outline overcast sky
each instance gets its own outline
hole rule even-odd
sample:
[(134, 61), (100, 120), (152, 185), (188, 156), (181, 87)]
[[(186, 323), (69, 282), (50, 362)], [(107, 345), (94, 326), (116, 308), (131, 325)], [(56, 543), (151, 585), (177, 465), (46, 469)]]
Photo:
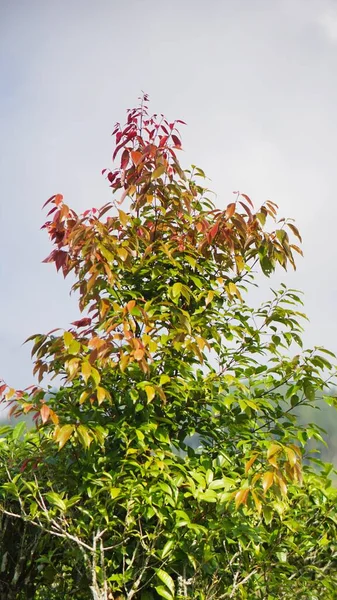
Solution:
[(68, 204), (79, 211), (108, 202), (111, 193), (99, 171), (110, 164), (112, 147), (111, 131), (116, 120), (124, 121), (125, 109), (136, 104), (141, 89), (150, 94), (152, 111), (185, 120), (183, 165), (194, 163), (203, 168), (211, 179), (210, 187), (218, 193), (217, 205), (223, 207), (232, 200), (232, 191), (237, 189), (251, 196), (256, 205), (269, 198), (279, 204), (281, 216), (294, 216), (304, 236), (305, 258), (299, 262), (298, 272), (278, 278), (304, 291), (306, 310), (310, 318), (305, 338), (308, 345), (323, 344), (337, 352), (336, 292), (337, 224), (336, 172), (337, 112), (337, 0), (155, 0), (57, 0), (0, 0), (0, 96), (1, 268), (0, 375), (15, 388), (32, 383), (29, 347), (20, 345), (31, 333), (46, 332), (56, 326), (65, 327), (79, 315), (75, 299), (69, 298), (70, 282), (40, 261), (51, 251), (46, 232), (39, 230), (44, 218), (40, 205), (53, 193), (63, 193)]

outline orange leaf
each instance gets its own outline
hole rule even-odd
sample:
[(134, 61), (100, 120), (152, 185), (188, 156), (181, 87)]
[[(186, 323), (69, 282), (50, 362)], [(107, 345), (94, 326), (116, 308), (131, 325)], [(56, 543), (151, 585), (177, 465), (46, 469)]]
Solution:
[(62, 203), (63, 199), (63, 195), (61, 194), (56, 194), (54, 198), (54, 204), (58, 206), (59, 205)]
[(142, 360), (142, 357), (143, 359), (145, 353), (143, 349), (139, 348), (140, 349), (135, 350), (134, 354), (134, 358), (138, 361)]
[(234, 215), (236, 208), (236, 204), (234, 203), (230, 203), (227, 207), (225, 212), (225, 216), (228, 220), (230, 218)]
[(253, 464), (257, 458), (258, 454), (254, 454), (246, 464), (245, 467), (245, 474), (247, 475), (248, 472)]
[(287, 495), (287, 486), (283, 478), (278, 476), (277, 483), (280, 489), (282, 495), (285, 496)]
[(262, 480), (262, 486), (265, 494), (267, 491), (273, 483), (274, 479), (274, 474), (272, 471), (268, 471), (263, 475)]
[(249, 495), (249, 488), (245, 488), (247, 489), (242, 489), (237, 492), (235, 496), (235, 503), (237, 510), (241, 504), (246, 504), (248, 493)]
[(260, 515), (262, 508), (262, 504), (255, 491), (252, 491), (251, 493), (257, 510)]
[(58, 415), (51, 409), (50, 410), (50, 415), (49, 413), (50, 418), (54, 424), (54, 425), (58, 425), (59, 421)]
[(126, 307), (129, 312), (134, 308), (136, 303), (135, 300), (131, 300), (127, 303)]
[(43, 424), (44, 424), (47, 422), (50, 415), (50, 409), (45, 403), (40, 410), (41, 419)]
[(297, 458), (296, 454), (292, 448), (286, 447), (284, 449), (288, 459), (290, 466), (293, 467), (297, 462)]
[(133, 162), (136, 166), (138, 166), (142, 159), (142, 153), (138, 151), (131, 151), (131, 158)]
[(267, 454), (267, 459), (282, 451), (282, 447), (278, 444), (272, 443), (268, 449)]

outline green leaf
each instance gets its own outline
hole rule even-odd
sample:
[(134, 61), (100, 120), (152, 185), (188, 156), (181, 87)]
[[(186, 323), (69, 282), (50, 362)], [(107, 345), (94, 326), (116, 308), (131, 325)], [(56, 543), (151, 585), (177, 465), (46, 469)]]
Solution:
[(119, 496), (122, 490), (120, 489), (122, 488), (113, 487), (109, 489), (109, 492), (112, 499), (114, 499), (118, 496)]
[(315, 398), (315, 389), (311, 381), (307, 379), (306, 378), (303, 382), (303, 390), (305, 395), (308, 400), (313, 401)]
[(18, 423), (17, 423), (13, 429), (12, 438), (14, 441), (19, 440), (23, 435), (26, 430), (27, 427), (25, 422), (23, 421)]
[(161, 558), (163, 559), (168, 555), (171, 553), (171, 549), (173, 548), (175, 543), (174, 540), (170, 539), (172, 540), (168, 540), (164, 546), (162, 551)]
[(182, 292), (182, 284), (178, 282), (172, 286), (172, 298), (175, 299), (179, 298)]
[(175, 591), (175, 585), (173, 580), (171, 576), (165, 571), (161, 569), (157, 569), (156, 572), (157, 577), (159, 578), (170, 591), (172, 596), (174, 597)]
[(163, 175), (165, 171), (165, 167), (164, 165), (160, 165), (153, 171), (152, 175), (152, 179), (157, 179), (162, 175)]
[(158, 595), (166, 599), (167, 600), (174, 600), (174, 596), (168, 591), (168, 589), (163, 586), (156, 586), (155, 588)]
[(65, 502), (64, 501), (57, 493), (51, 492), (46, 494), (46, 498), (49, 503), (55, 506), (61, 510), (61, 511), (65, 512), (67, 507)]

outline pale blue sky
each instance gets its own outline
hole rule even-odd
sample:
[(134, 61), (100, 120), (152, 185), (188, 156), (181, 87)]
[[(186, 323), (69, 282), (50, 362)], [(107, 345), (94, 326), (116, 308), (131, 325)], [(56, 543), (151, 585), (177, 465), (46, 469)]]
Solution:
[(333, 0), (170, 0), (130, 0), (126, 2), (111, 0), (0, 0), (0, 139), (1, 223), (0, 374), (14, 387), (31, 384), (29, 348), (20, 343), (31, 334), (66, 325), (78, 316), (76, 301), (68, 298), (70, 283), (40, 261), (51, 251), (45, 231), (40, 231), (44, 216), (40, 209), (45, 199), (56, 192), (64, 193), (67, 202), (79, 211), (109, 201), (109, 191), (99, 170), (110, 165), (112, 142), (110, 135), (115, 120), (123, 120), (126, 108), (135, 104), (141, 89), (150, 93), (152, 110), (185, 120), (183, 164), (199, 164), (211, 178), (211, 186), (218, 194), (219, 207), (231, 201), (233, 189), (248, 193), (257, 204), (269, 198), (278, 203), (283, 216), (294, 216), (304, 236), (305, 259), (300, 261), (297, 274), (278, 278), (305, 291), (306, 310), (311, 320), (305, 337), (307, 344), (324, 344), (337, 352), (336, 281), (337, 201), (336, 197), (337, 83), (337, 2)]

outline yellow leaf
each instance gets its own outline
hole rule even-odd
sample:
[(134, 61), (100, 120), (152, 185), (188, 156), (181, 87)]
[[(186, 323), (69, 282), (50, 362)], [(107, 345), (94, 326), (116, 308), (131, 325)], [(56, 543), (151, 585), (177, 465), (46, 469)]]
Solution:
[(15, 395), (15, 390), (14, 388), (10, 388), (6, 394), (6, 400), (8, 400), (13, 397), (14, 393)]
[(155, 352), (157, 350), (158, 344), (153, 340), (151, 340), (148, 345), (150, 352)]
[(236, 283), (230, 282), (229, 283), (227, 287), (228, 291), (231, 296), (235, 296), (242, 300), (242, 298), (240, 292), (235, 284)]
[(272, 443), (269, 447), (267, 453), (267, 459), (268, 459), (272, 456), (282, 451), (282, 446), (281, 446), (278, 444)]
[(54, 425), (58, 425), (59, 421), (59, 419), (56, 413), (51, 408), (49, 412), (49, 417), (50, 417), (54, 424)]
[(119, 218), (119, 219), (123, 226), (125, 226), (128, 222), (129, 218), (128, 216), (123, 210), (119, 209), (118, 208)]
[(81, 372), (85, 382), (86, 384), (91, 374), (91, 366), (89, 362), (85, 361), (86, 362), (82, 362), (81, 371)]
[(83, 404), (88, 397), (89, 395), (89, 393), (85, 391), (83, 391), (80, 396), (79, 401), (80, 406), (82, 404)]
[(297, 458), (296, 454), (292, 448), (286, 447), (285, 446), (284, 450), (287, 455), (288, 460), (291, 467), (295, 466), (297, 462)]
[(182, 288), (182, 284), (178, 282), (172, 286), (172, 296), (174, 299), (180, 297)]
[(211, 303), (214, 297), (214, 291), (209, 291), (207, 295), (205, 303), (206, 303), (206, 307), (209, 303)]
[(138, 449), (136, 448), (128, 448), (126, 452), (126, 455), (134, 454), (138, 452)]
[(273, 443), (268, 449), (267, 454), (267, 459), (269, 463), (270, 464), (276, 468), (278, 468), (277, 457), (278, 454), (282, 451), (282, 447), (278, 444)]
[(92, 437), (90, 435), (87, 427), (83, 425), (79, 425), (77, 428), (77, 433), (80, 440), (82, 444), (85, 448), (89, 447), (92, 441)]
[(118, 247), (120, 248), (117, 248), (117, 253), (119, 257), (120, 257), (123, 262), (128, 258), (128, 253), (126, 249), (122, 247)]
[(262, 508), (262, 504), (257, 495), (255, 491), (252, 491), (251, 493), (257, 510), (260, 515)]
[(130, 359), (128, 355), (124, 354), (123, 354), (119, 362), (120, 369), (123, 373), (124, 372), (126, 368), (129, 363)]
[(73, 378), (76, 374), (78, 370), (79, 364), (79, 360), (78, 358), (74, 358), (70, 360), (67, 365), (67, 369), (69, 373), (70, 378)]
[(93, 367), (91, 369), (91, 376), (96, 386), (98, 386), (100, 382), (101, 378), (99, 373), (97, 369)]
[(287, 486), (283, 478), (282, 477), (278, 477), (277, 479), (277, 483), (280, 489), (282, 495), (285, 496), (287, 495)]
[(68, 349), (74, 339), (74, 338), (71, 332), (67, 331), (65, 331), (63, 335), (64, 343), (66, 349)]
[(100, 405), (104, 400), (106, 396), (106, 390), (102, 387), (98, 386), (96, 391), (97, 395), (98, 404)]
[(55, 441), (59, 443), (59, 449), (61, 449), (69, 439), (73, 433), (74, 429), (74, 425), (67, 424), (58, 429), (57, 433), (55, 437)]
[(146, 393), (148, 402), (151, 402), (155, 396), (155, 389), (151, 386), (148, 385), (144, 387)]
[(245, 263), (241, 255), (240, 254), (236, 254), (235, 256), (235, 260), (236, 266), (238, 273), (241, 273), (245, 267)]

